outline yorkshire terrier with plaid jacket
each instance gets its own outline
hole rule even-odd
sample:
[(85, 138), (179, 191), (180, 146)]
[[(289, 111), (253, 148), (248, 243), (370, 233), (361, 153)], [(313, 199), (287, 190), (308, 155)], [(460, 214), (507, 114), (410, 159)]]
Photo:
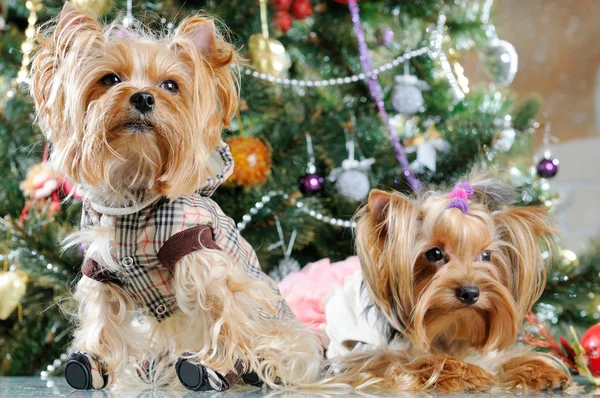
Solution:
[(192, 390), (225, 390), (241, 379), (255, 385), (264, 383), (273, 388), (313, 383), (319, 375), (322, 352), (317, 338), (295, 319), (274, 283), (262, 272), (253, 248), (239, 235), (233, 222), (210, 197), (216, 187), (230, 175), (233, 165), (231, 154), (221, 139), (221, 132), (236, 110), (239, 92), (229, 64), (237, 57), (232, 46), (221, 38), (212, 20), (194, 15), (183, 21), (174, 33), (161, 36), (115, 23), (105, 26), (67, 2), (58, 19), (39, 34), (40, 48), (32, 63), (32, 92), (41, 129), (52, 146), (51, 165), (79, 185), (85, 196), (82, 229), (70, 238), (68, 245), (82, 245), (86, 248), (82, 274), (74, 296), (77, 303), (74, 351), (68, 359), (65, 372), (68, 383), (76, 389), (102, 389), (131, 369), (135, 379), (157, 386), (184, 386)]

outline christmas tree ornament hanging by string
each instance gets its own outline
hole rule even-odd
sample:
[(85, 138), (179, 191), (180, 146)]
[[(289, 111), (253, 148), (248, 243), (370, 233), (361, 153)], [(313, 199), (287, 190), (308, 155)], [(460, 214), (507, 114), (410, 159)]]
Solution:
[(78, 9), (91, 14), (96, 17), (101, 17), (109, 12), (115, 5), (114, 0), (70, 0)]
[(429, 125), (425, 134), (419, 135), (405, 139), (403, 142), (407, 153), (416, 153), (416, 159), (411, 164), (412, 169), (418, 172), (423, 172), (425, 168), (426, 168), (434, 172), (437, 170), (437, 160), (438, 152), (443, 153), (447, 152), (450, 148), (450, 144), (444, 138), (442, 134), (438, 131), (433, 122), (432, 121)]
[(18, 310), (22, 300), (26, 293), (28, 278), (24, 272), (18, 271), (9, 271), (7, 272), (0, 272), (0, 320), (5, 320), (16, 310)]
[(42, 162), (33, 166), (28, 170), (26, 178), (19, 184), (24, 196), (28, 199), (21, 213), (20, 220), (21, 224), (27, 218), (31, 207), (34, 206), (39, 211), (43, 211), (47, 208), (47, 216), (50, 217), (60, 210), (62, 200), (70, 196), (79, 200), (82, 198), (76, 193), (76, 188), (63, 178), (53, 172), (47, 162), (48, 154), (48, 144), (46, 144), (43, 157)]
[[(371, 186), (368, 174), (367, 174), (371, 167), (375, 162), (374, 158), (355, 160), (355, 140), (345, 128), (346, 146), (348, 153), (348, 158), (343, 161), (341, 167), (333, 169), (328, 178), (335, 186), (339, 194), (352, 201), (359, 202), (367, 198), (370, 191)], [(354, 121), (353, 125), (357, 125)]]
[(424, 104), (424, 100), (422, 92), (429, 90), (429, 85), (415, 76), (410, 74), (408, 62), (404, 62), (404, 74), (395, 77), (396, 84), (391, 97), (392, 102), (392, 106), (395, 111), (405, 115), (412, 115), (422, 110)]
[[(0, 320), (6, 320), (15, 310), (18, 310), (18, 316), (20, 323), (22, 320), (22, 312), (21, 303), (22, 299), (25, 295), (28, 281), (28, 277), (26, 273), (19, 270), (9, 270), (9, 254), (8, 252), (4, 254), (3, 270), (0, 274)], [(10, 232), (7, 226), (5, 244), (7, 251), (9, 250)]]
[(543, 157), (538, 163), (536, 168), (537, 174), (540, 178), (548, 179), (552, 178), (556, 176), (558, 172), (559, 160), (553, 157), (551, 150), (549, 146), (552, 139), (551, 132), (550, 123), (546, 123), (544, 131), (543, 141), (544, 149), (545, 147)]
[(289, 241), (286, 246), (284, 234), (279, 217), (276, 215), (274, 216), (279, 239), (279, 241), (268, 246), (266, 250), (271, 251), (277, 248), (281, 247), (283, 252), (284, 257), (278, 264), (269, 274), (270, 277), (277, 282), (281, 281), (286, 276), (291, 273), (300, 271), (300, 266), (299, 262), (291, 257), (293, 247), (297, 234), (297, 229), (293, 230)]
[(261, 185), (265, 183), (271, 172), (271, 151), (270, 147), (265, 139), (258, 137), (251, 137), (235, 136), (227, 139), (226, 141), (231, 151), (235, 166), (232, 176), (228, 179), (228, 183), (245, 187)]
[(262, 32), (258, 34), (254, 34), (250, 36), (248, 46), (250, 60), (253, 67), (260, 73), (272, 75), (278, 77), (286, 77), (291, 64), (290, 58), (283, 45), (280, 41), (273, 39), (269, 37), (266, 0), (260, 0), (260, 15)]
[(308, 162), (305, 174), (299, 178), (299, 190), (306, 195), (314, 195), (322, 191), (324, 187), (325, 179), (317, 173), (315, 156), (312, 142), (312, 138), (309, 133), (305, 134), (307, 146)]
[(507, 87), (512, 83), (518, 70), (518, 55), (514, 46), (507, 41), (499, 39), (494, 26), (486, 23), (485, 28), (486, 34), (490, 40), (489, 45), (483, 49), (481, 56), (484, 64), (488, 71), (493, 82), (500, 86)]
[(291, 13), (293, 17), (299, 20), (303, 20), (307, 18), (312, 15), (313, 9), (310, 0), (294, 0), (290, 8)]

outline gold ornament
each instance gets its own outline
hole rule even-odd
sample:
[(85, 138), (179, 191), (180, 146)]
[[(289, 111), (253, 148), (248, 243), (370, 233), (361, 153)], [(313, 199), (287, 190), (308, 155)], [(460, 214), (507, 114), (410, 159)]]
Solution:
[(25, 294), (28, 278), (26, 274), (20, 271), (12, 271), (8, 272), (0, 272), (0, 320), (6, 320), (16, 308), (20, 306), (21, 301)]
[(572, 269), (578, 266), (579, 264), (579, 260), (577, 255), (572, 251), (571, 250), (563, 249), (560, 253), (561, 262), (562, 266), (567, 268), (568, 269)]
[(255, 34), (250, 37), (248, 46), (251, 63), (258, 72), (272, 75), (276, 77), (285, 78), (291, 65), (290, 59), (282, 43), (277, 40), (266, 37), (262, 34)]
[(261, 27), (262, 33), (250, 36), (248, 46), (251, 64), (258, 72), (272, 75), (276, 77), (285, 78), (291, 65), (290, 59), (282, 43), (269, 37), (266, 0), (260, 0), (260, 5)]
[(87, 12), (97, 17), (101, 17), (109, 11), (114, 7), (114, 0), (72, 0), (73, 5), (74, 5), (79, 9), (83, 11)]
[(403, 144), (406, 148), (417, 147), (422, 144), (429, 140), (442, 139), (444, 138), (442, 134), (437, 129), (434, 123), (430, 123), (424, 135), (423, 134), (410, 137), (403, 140)]

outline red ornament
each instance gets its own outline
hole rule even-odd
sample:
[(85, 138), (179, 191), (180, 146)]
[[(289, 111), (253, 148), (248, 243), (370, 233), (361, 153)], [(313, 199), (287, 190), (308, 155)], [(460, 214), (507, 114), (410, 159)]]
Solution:
[(271, 0), (271, 3), (274, 8), (279, 11), (289, 11), (292, 4), (292, 0)]
[(279, 11), (274, 15), (273, 20), (273, 22), (281, 31), (286, 32), (290, 30), (292, 26), (292, 22), (293, 22), (291, 14), (285, 11)]
[(580, 342), (585, 351), (586, 356), (588, 360), (588, 367), (593, 376), (600, 377), (600, 324), (596, 324), (588, 329), (582, 337)]
[(303, 20), (312, 14), (313, 11), (312, 6), (309, 0), (295, 0), (291, 7), (291, 13), (296, 19)]

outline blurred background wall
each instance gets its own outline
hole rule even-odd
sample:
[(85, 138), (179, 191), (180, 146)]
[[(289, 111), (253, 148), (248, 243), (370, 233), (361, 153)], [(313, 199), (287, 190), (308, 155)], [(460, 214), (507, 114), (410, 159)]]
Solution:
[[(496, 0), (493, 17), (500, 37), (514, 45), (519, 55), (519, 68), (511, 89), (524, 95), (534, 92), (540, 96), (542, 103), (539, 122), (551, 122), (553, 136), (558, 140), (552, 146), (553, 156), (560, 160), (559, 175), (550, 181), (552, 188), (560, 194), (560, 203), (556, 210), (556, 216), (563, 231), (566, 246), (577, 252), (583, 251), (589, 242), (589, 238), (600, 234), (600, 0)], [(467, 62), (465, 69), (470, 79), (480, 80), (486, 72), (481, 62)], [(536, 145), (541, 146), (541, 130), (535, 137)]]

